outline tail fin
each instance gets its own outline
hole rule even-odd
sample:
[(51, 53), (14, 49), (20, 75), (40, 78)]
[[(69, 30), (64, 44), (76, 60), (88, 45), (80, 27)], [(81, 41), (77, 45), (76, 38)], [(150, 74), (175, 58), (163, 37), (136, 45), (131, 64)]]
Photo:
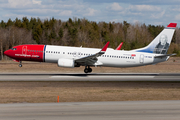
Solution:
[(176, 27), (177, 23), (170, 23), (154, 40), (147, 46), (143, 48), (133, 50), (133, 51), (140, 52), (154, 53), (157, 54), (166, 54), (171, 43), (172, 38)]

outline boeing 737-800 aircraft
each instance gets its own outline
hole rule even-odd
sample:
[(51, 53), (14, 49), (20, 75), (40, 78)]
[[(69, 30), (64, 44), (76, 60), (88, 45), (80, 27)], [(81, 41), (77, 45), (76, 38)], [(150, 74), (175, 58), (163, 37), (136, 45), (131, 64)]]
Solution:
[(166, 54), (170, 45), (173, 36), (177, 23), (170, 23), (149, 45), (143, 48), (128, 51), (122, 50), (116, 50), (109, 48), (108, 49), (109, 42), (107, 42), (105, 46), (101, 49), (92, 48), (74, 47), (61, 46), (47, 45), (22, 45), (16, 46), (4, 52), (5, 55), (15, 60), (20, 62), (19, 66), (22, 67), (21, 61), (30, 61), (45, 62), (56, 63), (60, 67), (67, 67), (72, 68), (76, 67), (85, 66), (84, 73), (92, 72), (91, 66), (97, 66), (118, 67), (131, 67), (147, 65), (154, 64), (166, 61), (170, 56), (175, 54)]

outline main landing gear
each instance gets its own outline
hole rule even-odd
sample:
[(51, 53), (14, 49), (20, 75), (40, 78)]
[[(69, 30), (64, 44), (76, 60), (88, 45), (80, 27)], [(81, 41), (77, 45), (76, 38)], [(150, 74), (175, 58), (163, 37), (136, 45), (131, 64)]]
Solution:
[(19, 61), (19, 66), (21, 69), (22, 65), (22, 61)]
[(92, 71), (92, 67), (91, 69), (89, 65), (88, 67), (86, 66), (84, 70), (85, 73), (91, 73)]

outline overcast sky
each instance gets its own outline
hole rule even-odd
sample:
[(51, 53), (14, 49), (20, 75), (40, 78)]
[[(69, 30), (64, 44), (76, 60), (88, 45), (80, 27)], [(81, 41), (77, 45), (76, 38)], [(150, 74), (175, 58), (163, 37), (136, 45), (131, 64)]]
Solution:
[(91, 21), (95, 21), (97, 22), (101, 21), (110, 22), (119, 22), (126, 21), (130, 23), (134, 23), (136, 22), (155, 25), (163, 25), (165, 26), (171, 22), (176, 22), (180, 21), (180, 0), (0, 0), (0, 20), (6, 21), (10, 18), (14, 21), (16, 17), (20, 19), (23, 17), (31, 18), (32, 17), (44, 19), (49, 19), (53, 17), (56, 19), (60, 19), (64, 21), (74, 17), (81, 18), (85, 18)]

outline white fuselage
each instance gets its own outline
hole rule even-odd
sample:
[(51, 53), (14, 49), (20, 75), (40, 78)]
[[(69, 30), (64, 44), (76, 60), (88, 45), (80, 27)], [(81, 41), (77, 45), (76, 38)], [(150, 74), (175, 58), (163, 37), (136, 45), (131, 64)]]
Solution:
[[(168, 57), (160, 58), (155, 58), (153, 57), (157, 55), (156, 54), (150, 53), (138, 52), (130, 51), (118, 50), (110, 49), (108, 48), (106, 52), (102, 55), (96, 58), (98, 59), (96, 63), (90, 66), (97, 65), (111, 67), (132, 67), (145, 65), (154, 64), (160, 62), (166, 61)], [(91, 48), (73, 47), (60, 46), (46, 45), (45, 54), (45, 62), (50, 62), (57, 63), (59, 59), (63, 58), (67, 59), (71, 59), (76, 60), (81, 58), (84, 57), (90, 56), (90, 55), (98, 53), (101, 49)]]

